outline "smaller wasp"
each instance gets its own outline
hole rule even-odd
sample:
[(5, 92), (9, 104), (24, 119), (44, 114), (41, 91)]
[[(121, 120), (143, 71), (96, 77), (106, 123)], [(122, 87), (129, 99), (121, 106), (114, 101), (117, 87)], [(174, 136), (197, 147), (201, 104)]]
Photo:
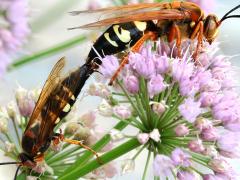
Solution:
[(61, 141), (73, 144), (79, 145), (95, 154), (97, 158), (99, 158), (97, 153), (89, 147), (85, 145), (79, 141), (67, 139), (64, 138), (63, 134), (54, 132), (54, 128), (60, 121), (63, 118), (70, 112), (71, 108), (75, 102), (76, 98), (79, 94), (82, 88), (89, 76), (94, 70), (86, 64), (82, 66), (65, 77), (61, 77), (62, 71), (65, 65), (65, 59), (61, 58), (55, 65), (50, 74), (42, 90), (32, 114), (23, 135), (22, 140), (22, 146), (23, 152), (19, 154), (19, 158), (20, 162), (14, 162), (0, 163), (0, 165), (11, 164), (19, 164), (15, 175), (15, 179), (16, 179), (19, 169), (23, 166), (31, 168), (31, 169), (35, 167), (44, 160), (44, 154), (47, 150), (52, 142), (56, 145)]
[[(169, 42), (176, 40), (176, 46), (178, 50), (178, 56), (181, 56), (181, 44), (183, 39), (188, 39), (192, 40), (197, 39), (197, 46), (192, 58), (196, 60), (204, 39), (210, 44), (214, 41), (217, 36), (219, 28), (223, 21), (230, 18), (240, 18), (240, 15), (229, 15), (234, 11), (240, 7), (240, 4), (228, 12), (219, 20), (216, 15), (212, 14), (205, 16), (203, 10), (195, 3), (179, 1), (174, 1), (170, 3), (166, 2), (158, 3), (144, 3), (105, 8), (95, 10), (79, 11), (75, 11), (71, 12), (72, 15), (76, 15), (100, 13), (100, 15), (105, 15), (107, 18), (88, 24), (79, 27), (71, 28), (69, 29), (84, 28), (82, 29), (98, 28), (108, 26), (110, 27), (97, 39), (89, 53), (87, 58), (87, 62), (94, 61), (101, 65), (101, 61), (96, 59), (100, 54), (100, 56), (116, 54), (125, 50), (129, 47), (132, 52), (137, 52), (146, 40), (156, 40), (160, 38)], [(124, 64), (128, 62), (128, 58), (126, 54), (123, 58), (120, 66), (110, 81), (111, 85), (124, 65)]]

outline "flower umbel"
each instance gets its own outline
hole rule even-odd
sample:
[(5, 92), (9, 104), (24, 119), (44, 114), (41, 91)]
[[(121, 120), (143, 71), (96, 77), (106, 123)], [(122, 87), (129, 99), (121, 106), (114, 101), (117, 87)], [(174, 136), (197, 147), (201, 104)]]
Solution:
[(10, 55), (18, 50), (26, 40), (27, 35), (31, 32), (30, 31), (27, 19), (28, 13), (28, 2), (25, 0), (13, 0), (11, 1), (1, 1), (0, 4), (0, 19), (4, 21), (3, 22), (0, 27), (0, 45), (1, 43), (0, 52), (0, 77), (5, 72), (7, 67), (11, 61)]
[[(122, 115), (118, 114), (117, 119), (131, 125), (139, 130), (139, 132), (136, 137), (142, 148), (146, 147), (150, 154), (153, 154), (155, 158), (153, 163), (154, 175), (162, 177), (176, 177), (179, 179), (197, 179), (201, 177), (206, 177), (211, 175), (204, 176), (204, 172), (200, 172), (195, 168), (196, 164), (200, 164), (213, 171), (216, 176), (220, 173), (228, 177), (233, 177), (233, 169), (222, 156), (233, 158), (239, 156), (239, 143), (237, 140), (239, 136), (236, 131), (239, 131), (240, 124), (239, 97), (231, 85), (226, 86), (226, 78), (229, 78), (231, 66), (224, 58), (216, 56), (208, 56), (207, 51), (202, 53), (198, 61), (203, 60), (203, 63), (196, 64), (190, 55), (190, 47), (185, 47), (186, 51), (182, 58), (175, 58), (169, 57), (170, 52), (175, 50), (162, 43), (157, 43), (158, 47), (154, 47), (148, 44), (144, 47), (138, 53), (130, 52), (129, 59), (129, 63), (124, 69), (118, 78), (116, 83), (120, 89), (116, 92), (112, 92), (112, 97), (117, 104), (113, 104), (113, 109), (116, 109), (124, 104), (124, 107), (131, 106), (133, 113), (125, 115), (127, 109), (121, 108)], [(224, 65), (216, 64), (215, 59), (224, 59)], [(148, 157), (143, 177), (145, 177), (149, 159)], [(208, 57), (207, 61), (202, 57)], [(141, 148), (137, 155), (143, 150)], [(109, 77), (110, 72), (105, 77)]]

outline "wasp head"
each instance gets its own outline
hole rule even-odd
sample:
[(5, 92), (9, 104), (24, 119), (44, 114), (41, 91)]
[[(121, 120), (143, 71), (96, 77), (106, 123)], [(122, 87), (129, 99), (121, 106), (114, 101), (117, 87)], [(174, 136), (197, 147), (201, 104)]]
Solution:
[(219, 23), (218, 18), (214, 15), (211, 14), (207, 16), (204, 22), (204, 32), (203, 32), (206, 39), (209, 44), (211, 44), (215, 39), (218, 34), (218, 29)]
[(218, 21), (218, 19), (215, 15), (211, 15), (211, 14), (207, 16), (204, 22), (204, 35), (207, 40), (209, 43), (210, 45), (213, 42), (216, 37), (218, 33), (218, 28), (221, 24), (221, 23), (227, 19), (232, 18), (240, 18), (240, 15), (231, 15), (231, 13), (240, 8), (240, 5), (238, 5), (229, 11)]

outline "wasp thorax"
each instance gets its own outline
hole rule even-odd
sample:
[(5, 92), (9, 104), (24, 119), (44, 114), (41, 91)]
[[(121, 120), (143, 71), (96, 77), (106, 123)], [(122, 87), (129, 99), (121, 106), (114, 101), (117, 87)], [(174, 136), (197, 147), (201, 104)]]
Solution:
[(217, 17), (214, 15), (208, 15), (205, 20), (204, 23), (204, 32), (203, 32), (206, 39), (209, 43), (210, 44), (214, 41), (218, 33), (218, 27), (219, 25)]

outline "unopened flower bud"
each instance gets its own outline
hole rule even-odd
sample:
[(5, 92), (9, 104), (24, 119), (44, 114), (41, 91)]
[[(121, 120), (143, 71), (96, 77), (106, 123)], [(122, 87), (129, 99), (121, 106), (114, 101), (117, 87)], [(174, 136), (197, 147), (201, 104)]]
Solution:
[(119, 117), (123, 119), (129, 119), (127, 118), (131, 117), (131, 108), (123, 105), (118, 105), (120, 106), (115, 106), (113, 109), (113, 113)]
[(90, 111), (84, 114), (79, 118), (80, 122), (84, 124), (86, 127), (90, 128), (94, 128), (96, 126), (95, 122), (96, 116), (96, 112), (94, 111)]
[(138, 141), (142, 144), (146, 144), (148, 142), (149, 138), (150, 138), (148, 133), (139, 133), (137, 136)]
[(131, 76), (127, 76), (124, 80), (124, 84), (126, 88), (130, 93), (134, 94), (138, 92), (139, 90), (139, 81), (137, 77), (133, 75), (129, 75)]
[(231, 171), (232, 168), (229, 163), (225, 160), (221, 158), (218, 157), (213, 159), (209, 162), (209, 165), (213, 171), (218, 172), (216, 173), (226, 174), (230, 171)]
[(64, 129), (64, 134), (71, 135), (72, 135), (77, 132), (77, 130), (82, 126), (78, 123), (74, 122), (69, 122), (66, 126), (65, 131)]
[(108, 88), (105, 84), (101, 83), (95, 83), (90, 85), (88, 90), (88, 94), (92, 96), (98, 96), (104, 98), (108, 98), (111, 94), (110, 90)]
[(203, 129), (207, 129), (212, 127), (212, 122), (209, 120), (205, 118), (199, 117), (195, 122), (195, 126), (198, 130), (202, 131)]
[(29, 92), (31, 93), (29, 93), (32, 98), (34, 101), (36, 103), (41, 93), (42, 89), (35, 89), (31, 91)]
[(154, 112), (158, 115), (160, 116), (161, 115), (165, 112), (166, 108), (166, 106), (165, 102), (150, 102), (150, 105), (152, 105), (152, 108), (153, 112)]
[(178, 124), (174, 130), (177, 136), (185, 136), (189, 134), (189, 130), (187, 126), (184, 124), (179, 124), (179, 126)]
[(15, 147), (15, 145), (14, 144), (9, 142), (10, 141), (5, 141), (5, 142), (4, 146), (5, 144), (5, 149), (7, 153), (10, 153), (14, 151)]
[(21, 88), (18, 88), (15, 95), (18, 107), (19, 110), (21, 115), (25, 117), (29, 117), (32, 113), (33, 110), (35, 106), (35, 102), (34, 99), (33, 94), (24, 89), (20, 87)]
[(13, 119), (15, 118), (16, 114), (16, 106), (14, 102), (12, 100), (9, 104), (8, 102), (7, 108), (7, 112), (9, 117)]
[(216, 141), (218, 139), (219, 135), (217, 129), (213, 127), (210, 128), (204, 129), (203, 129), (201, 133), (201, 137), (203, 140), (210, 141)]
[(8, 129), (8, 122), (9, 118), (8, 120), (8, 115), (2, 111), (0, 111), (0, 132), (2, 133), (6, 133)]
[(213, 146), (207, 146), (204, 151), (203, 154), (211, 157), (214, 158), (218, 156), (218, 152), (215, 147), (216, 146), (211, 145)]
[(36, 172), (42, 174), (40, 173), (48, 172), (49, 174), (53, 174), (53, 169), (49, 166), (47, 165), (45, 161), (39, 161), (41, 162), (37, 162), (37, 164), (32, 170)]
[(203, 152), (205, 149), (202, 143), (202, 140), (198, 139), (197, 140), (193, 140), (188, 143), (188, 146), (191, 151), (199, 153)]
[(74, 139), (77, 140), (87, 140), (87, 139), (91, 134), (90, 130), (88, 129), (90, 128), (80, 126), (80, 127), (74, 135)]
[(150, 138), (156, 142), (159, 142), (160, 140), (160, 134), (158, 129), (154, 129), (153, 131), (149, 133)]
[(135, 161), (132, 159), (127, 159), (127, 161), (126, 159), (122, 165), (122, 174), (124, 174), (129, 173), (134, 171), (135, 167)]
[(16, 91), (15, 93), (15, 97), (17, 101), (20, 99), (21, 99), (27, 95), (27, 90), (20, 86), (19, 86)]
[(113, 112), (112, 107), (106, 100), (102, 100), (101, 104), (98, 106), (98, 110), (101, 115), (104, 116), (111, 116)]
[(119, 130), (115, 129), (112, 129), (109, 133), (111, 137), (112, 141), (114, 141), (114, 142), (122, 140), (124, 137), (123, 132), (122, 134)]

